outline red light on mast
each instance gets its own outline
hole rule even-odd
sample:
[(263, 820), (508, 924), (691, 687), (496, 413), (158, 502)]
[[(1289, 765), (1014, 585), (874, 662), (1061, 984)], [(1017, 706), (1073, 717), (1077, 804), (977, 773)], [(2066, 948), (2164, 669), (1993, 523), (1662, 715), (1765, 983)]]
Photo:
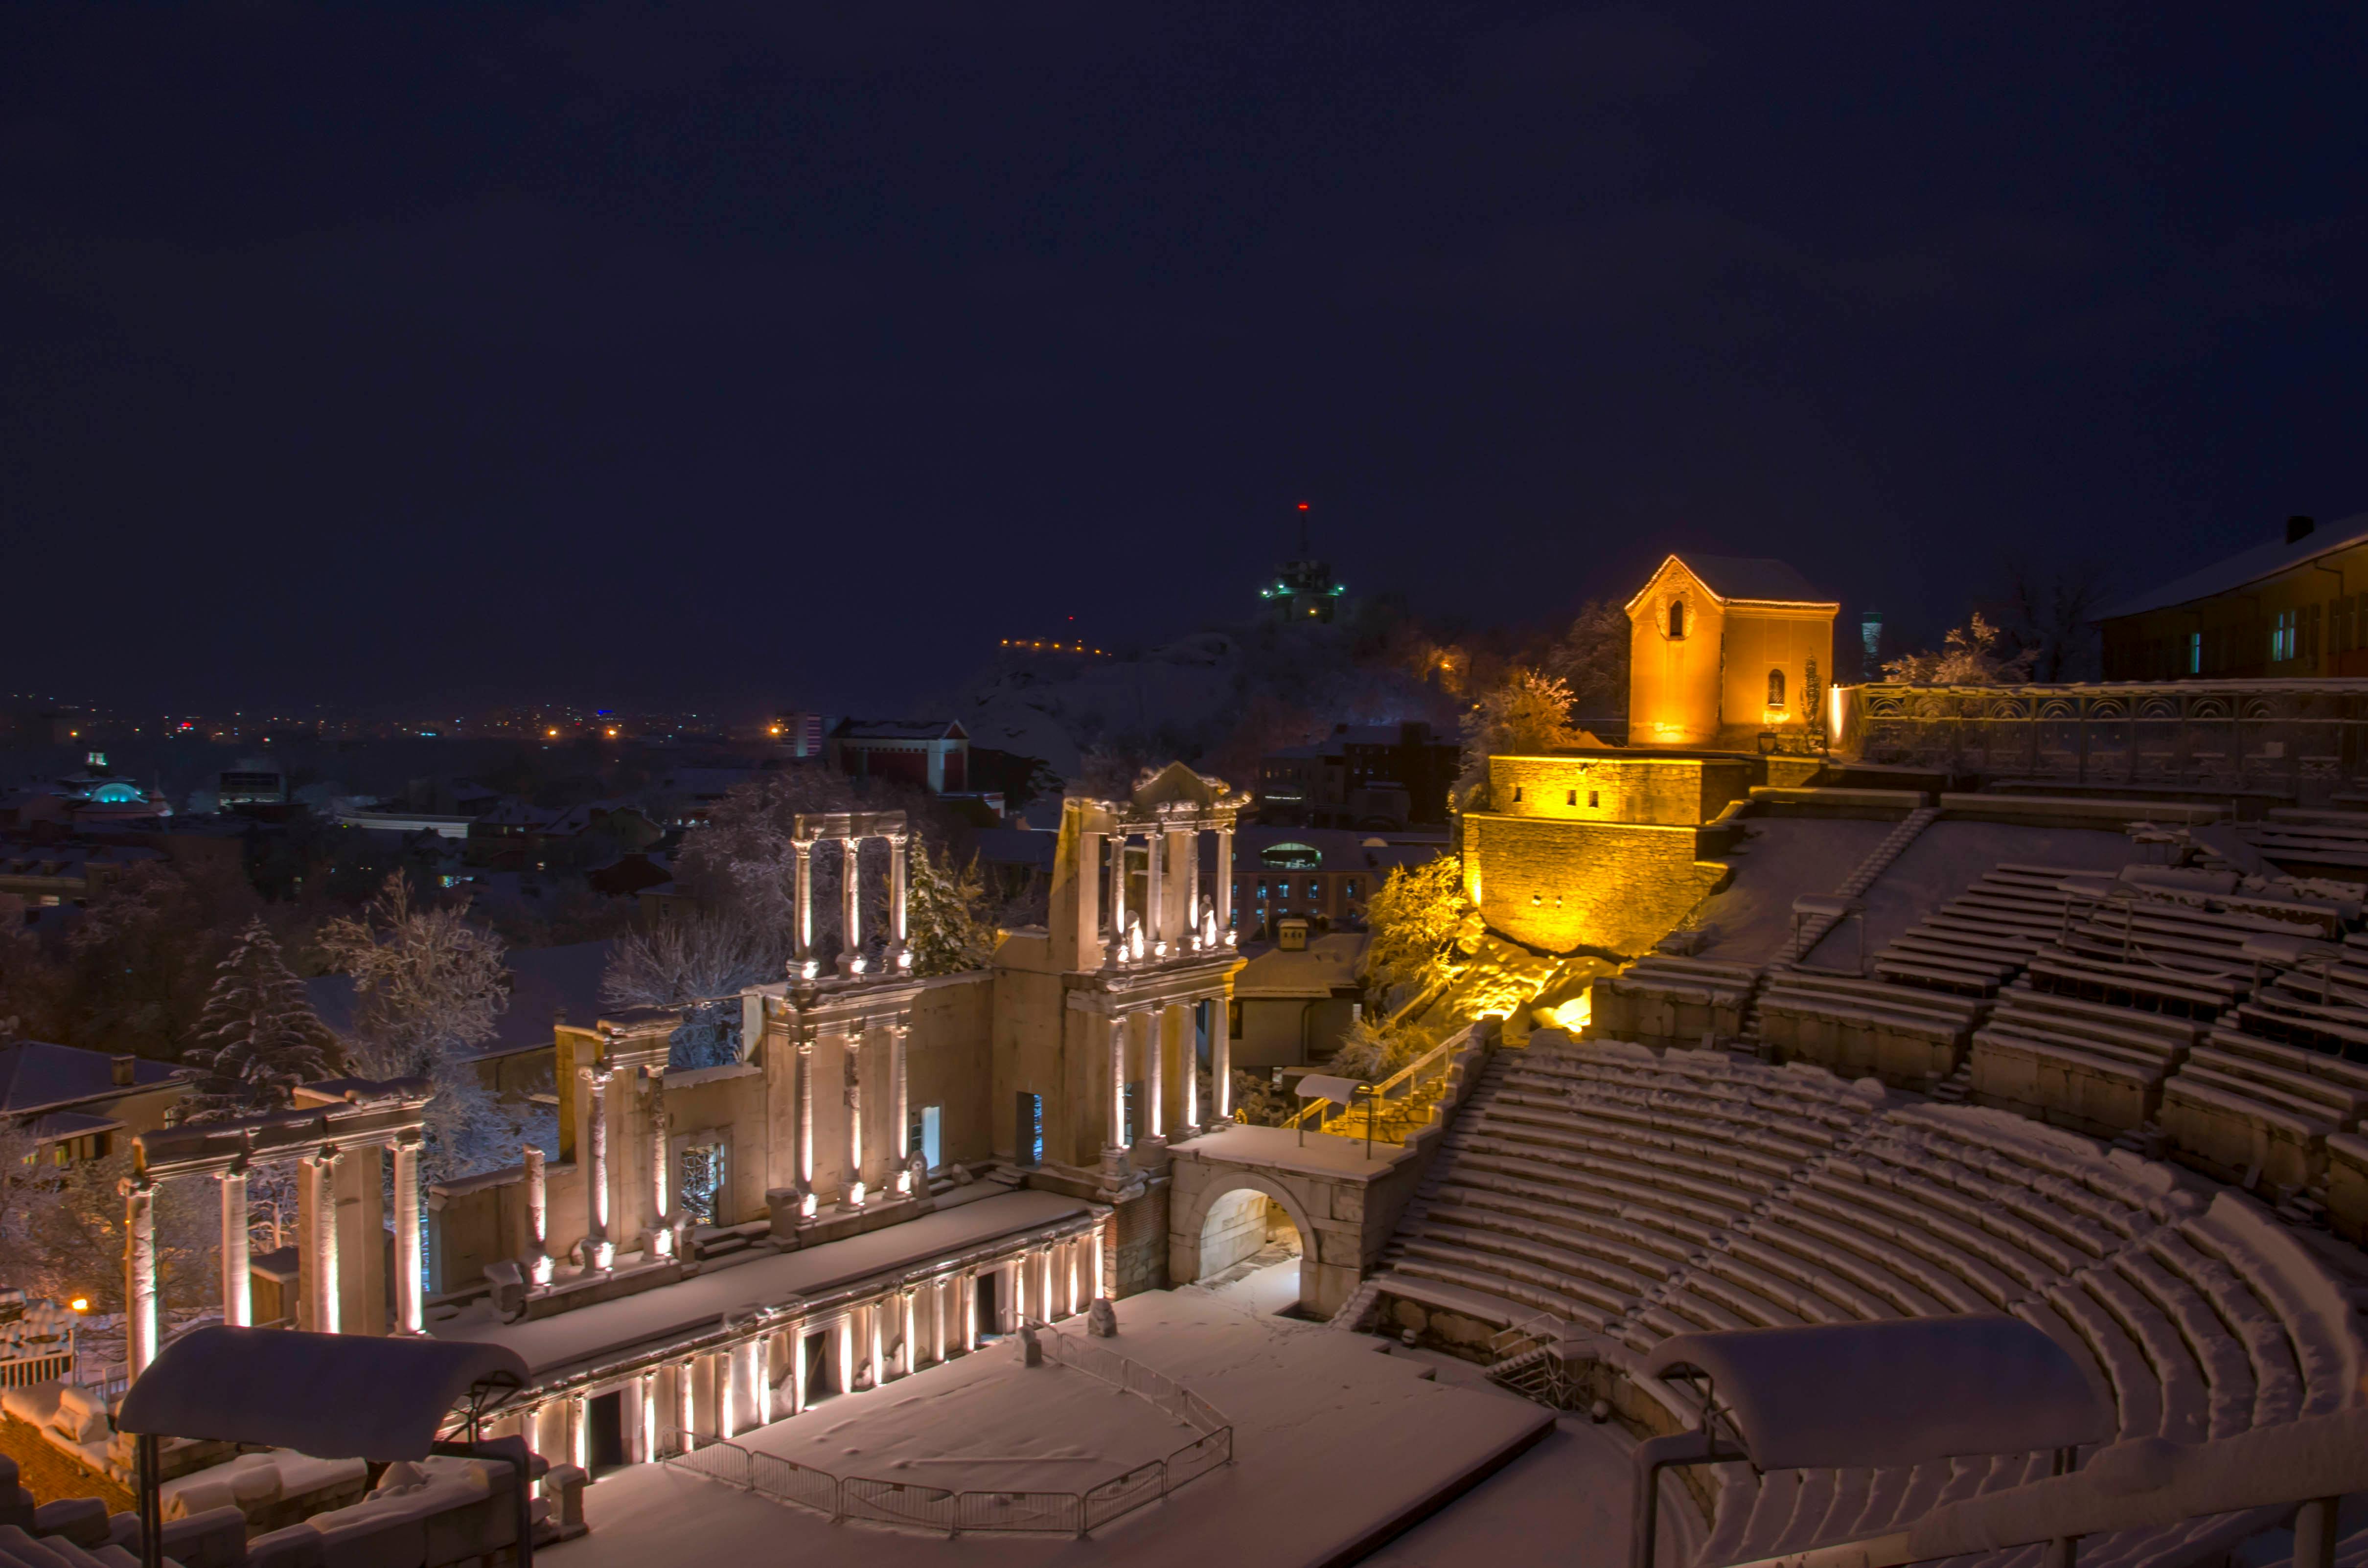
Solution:
[(1310, 504), (1303, 501), (1297, 504), (1297, 509), (1303, 511), (1306, 511), (1310, 509)]

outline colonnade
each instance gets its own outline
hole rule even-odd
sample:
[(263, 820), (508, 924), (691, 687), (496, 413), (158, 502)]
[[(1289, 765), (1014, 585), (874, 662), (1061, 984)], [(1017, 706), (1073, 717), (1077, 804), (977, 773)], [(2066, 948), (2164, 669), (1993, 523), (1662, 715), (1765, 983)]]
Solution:
[(846, 1109), (840, 1203), (847, 1208), (860, 1208), (869, 1200), (873, 1185), (866, 1173), (865, 1115), (867, 1086), (862, 1052), (872, 1028), (883, 1029), (890, 1040), (884, 1109), (889, 1136), (884, 1151), (872, 1161), (882, 1187), (894, 1197), (911, 1197), (909, 1074), (910, 1011), (899, 1010), (882, 1014), (860, 1014), (810, 1022), (802, 1012), (795, 1028), (795, 1113), (791, 1126), (791, 1161), (802, 1217), (813, 1218), (820, 1202), (814, 1186), (817, 1168), (817, 1142), (814, 1109), (819, 1074), (826, 1070), (825, 1038), (838, 1040), (838, 1085)]
[[(806, 1411), (825, 1392), (813, 1386), (813, 1343), (819, 1337), (823, 1377), (835, 1392), (877, 1388), (976, 1350), (984, 1335), (1008, 1331), (1024, 1321), (1049, 1322), (1080, 1313), (1098, 1292), (1104, 1256), (1101, 1225), (1089, 1230), (1034, 1240), (1005, 1257), (962, 1264), (859, 1300), (821, 1309), (791, 1309), (780, 1318), (756, 1324), (744, 1337), (642, 1369), (618, 1383), (586, 1386), (526, 1408), (508, 1426), (545, 1458), (588, 1467), (588, 1401), (609, 1392), (620, 1392), (628, 1460), (652, 1460), (678, 1447), (681, 1434), (726, 1438)], [(982, 1323), (978, 1310), (980, 1280), (991, 1275), (1002, 1278), (1003, 1323)]]
[(824, 844), (837, 845), (842, 864), (842, 946), (837, 967), (841, 977), (855, 978), (867, 972), (860, 852), (866, 838), (885, 838), (890, 855), (888, 928), (884, 969), (891, 976), (908, 970), (906, 855), (909, 839), (905, 812), (801, 813), (793, 824), (794, 911), (792, 971), (804, 979), (818, 979), (820, 961), (814, 951), (813, 884), (815, 858)]
[(362, 1201), (356, 1212), (370, 1217), (359, 1244), (376, 1245), (377, 1154), (391, 1158), (394, 1226), (393, 1334), (417, 1334), (423, 1326), (419, 1160), (426, 1104), (433, 1088), (421, 1079), (382, 1084), (343, 1081), (299, 1089), (299, 1108), (318, 1108), (319, 1116), (299, 1120), (279, 1115), (160, 1130), (135, 1138), (135, 1171), (120, 1185), (126, 1206), (127, 1361), (135, 1379), (160, 1349), (154, 1200), (160, 1184), (176, 1177), (211, 1176), (218, 1184), (223, 1322), (233, 1326), (252, 1325), (248, 1197), (249, 1174), (259, 1165), (291, 1159), (300, 1166), (297, 1244), (303, 1257), (302, 1327), (317, 1332), (379, 1332), (376, 1322), (346, 1323), (341, 1301), (349, 1269), (373, 1278), (368, 1254), (347, 1258), (339, 1233), (341, 1176)]
[[(1219, 989), (1201, 997), (1132, 1001), (1121, 993), (1111, 993), (1106, 1017), (1110, 1092), (1106, 1153), (1123, 1152), (1132, 1144), (1163, 1144), (1175, 1135), (1192, 1136), (1230, 1120), (1230, 1015), (1225, 994)], [(1203, 1108), (1199, 1099), (1198, 1053), (1194, 1046), (1194, 1009), (1204, 1000), (1212, 1007), (1210, 1104)], [(1130, 1141), (1125, 1088), (1130, 1083), (1143, 1085), (1138, 1106), (1141, 1120)], [(1170, 1076), (1176, 1079), (1178, 1102), (1170, 1106), (1167, 1095)]]
[[(1234, 830), (1231, 815), (1213, 821), (1180, 816), (1131, 822), (1112, 812), (1108, 827), (1081, 830), (1077, 864), (1096, 872), (1080, 880), (1080, 932), (1099, 946), (1099, 968), (1119, 968), (1235, 946), (1237, 938), (1232, 927), (1232, 867)], [(1201, 887), (1200, 835), (1205, 832), (1215, 835), (1214, 886), (1205, 897)], [(1129, 896), (1139, 838), (1144, 887), (1142, 909), (1131, 909)]]

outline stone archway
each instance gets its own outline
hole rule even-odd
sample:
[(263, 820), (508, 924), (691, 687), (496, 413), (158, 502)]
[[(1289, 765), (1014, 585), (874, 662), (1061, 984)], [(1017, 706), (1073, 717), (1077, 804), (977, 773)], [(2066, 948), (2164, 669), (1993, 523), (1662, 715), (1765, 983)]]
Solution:
[[(1169, 1278), (1171, 1285), (1188, 1285), (1212, 1271), (1203, 1262), (1202, 1249), (1211, 1216), (1241, 1194), (1259, 1194), (1282, 1210), (1297, 1233), (1301, 1247), (1299, 1296), (1301, 1307), (1311, 1313), (1318, 1311), (1317, 1284), (1322, 1238), (1301, 1198), (1282, 1183), (1262, 1174), (1226, 1169), (1171, 1210), (1169, 1243)], [(1220, 1268), (1234, 1261), (1228, 1256), (1216, 1265)]]

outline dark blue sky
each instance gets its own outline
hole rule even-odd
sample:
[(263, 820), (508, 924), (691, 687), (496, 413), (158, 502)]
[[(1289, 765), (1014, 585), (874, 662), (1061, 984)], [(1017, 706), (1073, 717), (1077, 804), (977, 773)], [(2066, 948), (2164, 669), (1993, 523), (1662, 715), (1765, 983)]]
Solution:
[(540, 695), (646, 702), (768, 698), (867, 706), (941, 686), (1008, 634), (1149, 640), (1246, 610), (1303, 497), (1351, 589), (1400, 588), (1438, 612), (1531, 618), (1630, 586), (1665, 548), (1782, 555), (1842, 599), (1931, 631), (1996, 577), (2002, 553), (2116, 559), (2130, 588), (2267, 537), (2287, 513), (2363, 510), (2368, 13), (2356, 6), (1456, 6), (986, 5), (875, 0), (833, 20), (814, 7), (13, 6), (0, 16), (0, 516), (7, 541), (10, 687), (174, 704)]

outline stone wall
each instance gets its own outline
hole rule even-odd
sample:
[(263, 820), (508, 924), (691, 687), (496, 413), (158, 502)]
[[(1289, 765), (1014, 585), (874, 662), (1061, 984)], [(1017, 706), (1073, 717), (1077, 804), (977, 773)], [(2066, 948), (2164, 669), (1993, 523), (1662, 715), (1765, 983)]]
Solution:
[(1267, 1242), (1269, 1227), (1269, 1210), (1276, 1207), (1263, 1193), (1245, 1189), (1223, 1195), (1212, 1202), (1202, 1224), (1200, 1266), (1202, 1276), (1219, 1272), (1260, 1250)]
[(1531, 819), (1474, 812), (1464, 823), (1467, 887), (1490, 927), (1520, 943), (1558, 953), (1589, 947), (1630, 957), (1646, 951), (1730, 876), (1726, 865), (1701, 859), (1697, 828)]
[(1489, 760), (1490, 808), (1495, 814), (1523, 818), (1693, 826), (1708, 822), (1731, 802), (1747, 798), (1760, 768), (1757, 762), (1739, 758), (1569, 756), (1492, 756)]
[(1105, 1247), (1105, 1292), (1113, 1299), (1169, 1287), (1168, 1236), (1171, 1188), (1167, 1183), (1156, 1183), (1142, 1197), (1116, 1205), (1110, 1225), (1114, 1243)]

